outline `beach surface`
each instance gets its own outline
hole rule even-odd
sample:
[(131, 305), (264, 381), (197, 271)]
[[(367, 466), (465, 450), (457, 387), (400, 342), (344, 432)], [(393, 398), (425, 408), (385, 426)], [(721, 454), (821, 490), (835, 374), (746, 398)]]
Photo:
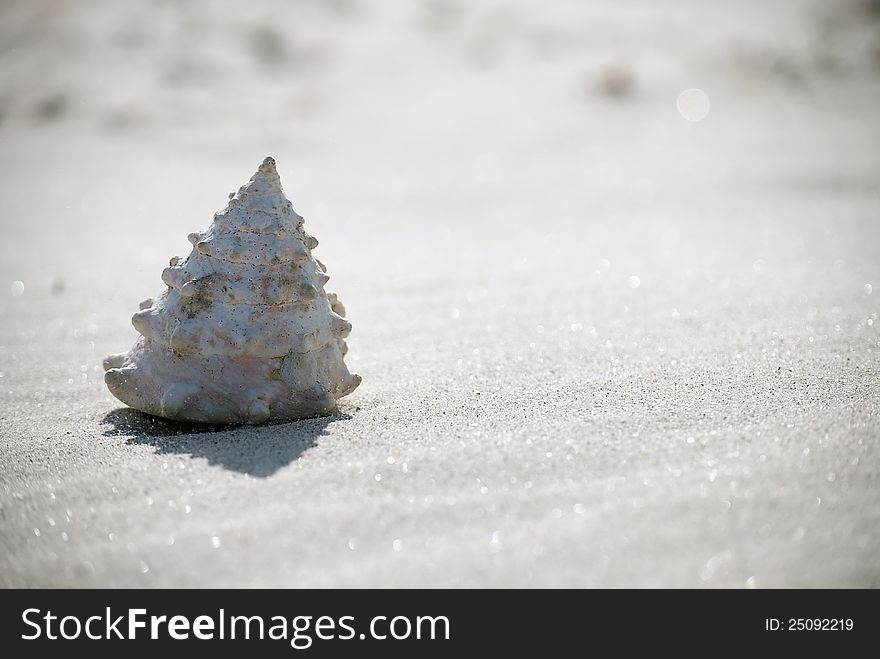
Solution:
[[(225, 3), (12, 2), (0, 9), (0, 585), (8, 587), (417, 587), (878, 587), (880, 582), (880, 35), (877, 3), (772, 2), (570, 3), (337, 2)], [(347, 363), (364, 381), (329, 417), (258, 427), (220, 428), (171, 423), (127, 409), (105, 389), (101, 359), (130, 347), (138, 336), (129, 321), (140, 300), (158, 294), (168, 258), (189, 253), (188, 233), (203, 229), (267, 154), (275, 157), (287, 193), (302, 216), (353, 325)]]

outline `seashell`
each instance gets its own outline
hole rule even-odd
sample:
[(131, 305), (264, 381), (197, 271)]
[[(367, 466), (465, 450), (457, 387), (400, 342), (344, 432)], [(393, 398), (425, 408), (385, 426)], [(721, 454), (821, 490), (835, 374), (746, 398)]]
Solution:
[(353, 392), (362, 378), (349, 372), (343, 360), (347, 347), (344, 339), (352, 329), (337, 295), (325, 292), (326, 268), (311, 255), (318, 241), (304, 232), (303, 221), (283, 192), (274, 159), (268, 156), (248, 183), (231, 195), (227, 207), (216, 213), (209, 229), (188, 235), (194, 250), (184, 259), (173, 257), (161, 275), (167, 289), (156, 297), (143, 300), (131, 321), (141, 335), (129, 352), (108, 356), (104, 361), (105, 381), (112, 394), (123, 402), (146, 413), (177, 420), (213, 423), (261, 423), (276, 419), (296, 419), (330, 413), (339, 398)]

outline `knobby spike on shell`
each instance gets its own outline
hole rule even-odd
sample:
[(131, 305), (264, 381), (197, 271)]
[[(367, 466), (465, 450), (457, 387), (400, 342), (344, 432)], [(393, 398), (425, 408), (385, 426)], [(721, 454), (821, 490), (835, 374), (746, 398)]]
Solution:
[(155, 298), (144, 299), (131, 321), (141, 335), (129, 352), (108, 356), (104, 361), (105, 381), (112, 394), (133, 408), (170, 419), (214, 423), (260, 423), (276, 419), (298, 419), (328, 413), (335, 408), (337, 400), (355, 390), (362, 378), (349, 372), (343, 360), (347, 347), (344, 339), (352, 329), (337, 295), (325, 292), (326, 268), (311, 255), (318, 241), (304, 231), (303, 222), (284, 193), (273, 157), (267, 157), (249, 182), (232, 195), (206, 231), (189, 234), (193, 249), (188, 258), (173, 257), (161, 275), (167, 289)]

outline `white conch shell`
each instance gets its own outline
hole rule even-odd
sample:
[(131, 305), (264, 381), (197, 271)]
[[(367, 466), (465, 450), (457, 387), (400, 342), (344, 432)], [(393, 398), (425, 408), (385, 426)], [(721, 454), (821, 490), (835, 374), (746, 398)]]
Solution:
[(352, 328), (336, 295), (325, 293), (325, 267), (310, 254), (318, 242), (303, 231), (303, 221), (283, 192), (274, 159), (268, 156), (248, 183), (231, 196), (227, 207), (216, 214), (209, 230), (188, 237), (195, 248), (186, 259), (174, 257), (161, 276), (168, 288), (154, 299), (145, 300), (131, 321), (141, 336), (130, 351), (105, 358), (105, 381), (112, 394), (133, 408), (170, 419), (214, 423), (262, 423), (272, 419), (296, 419), (328, 413), (335, 408), (337, 399), (355, 390), (362, 378), (349, 373), (343, 359), (347, 349), (344, 339)]

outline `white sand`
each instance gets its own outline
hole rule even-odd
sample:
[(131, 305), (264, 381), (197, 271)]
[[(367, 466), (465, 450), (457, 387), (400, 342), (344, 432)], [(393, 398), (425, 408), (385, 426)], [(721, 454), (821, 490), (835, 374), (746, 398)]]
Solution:
[[(3, 5), (0, 62), (0, 231), (0, 584), (8, 586), (880, 586), (880, 385), (878, 381), (880, 274), (880, 80), (874, 59), (877, 24), (854, 10), (823, 18), (822, 3), (663, 3), (570, 3), (536, 13), (529, 2), (471, 10), (468, 3), (401, 4), (382, 12), (361, 2), (307, 3), (285, 15), (221, 8), (211, 20), (174, 4), (97, 3), (90, 9), (40, 11), (41, 2)], [(122, 408), (103, 386), (100, 359), (130, 346), (137, 302), (161, 290), (161, 269), (268, 154), (275, 155), (288, 194), (305, 220), (353, 321), (350, 364), (365, 380), (333, 418), (215, 432), (157, 421)], [(712, 104), (707, 119), (691, 125), (675, 109), (679, 91), (705, 89)], [(621, 84), (621, 67), (635, 79), (631, 92), (616, 99), (601, 88)]]

